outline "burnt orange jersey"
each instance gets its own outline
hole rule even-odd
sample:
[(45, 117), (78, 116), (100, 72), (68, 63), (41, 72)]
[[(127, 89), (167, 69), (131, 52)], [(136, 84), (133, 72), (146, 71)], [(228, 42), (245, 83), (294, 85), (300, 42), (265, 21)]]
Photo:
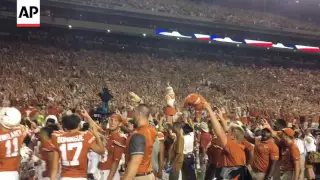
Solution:
[(62, 168), (61, 177), (78, 178), (87, 178), (87, 169), (88, 159), (87, 155), (92, 143), (95, 141), (95, 137), (93, 136), (91, 132), (83, 132), (77, 131), (79, 132), (74, 132), (54, 133), (52, 136), (52, 143), (56, 150), (59, 154)]
[(107, 170), (111, 169), (113, 162), (119, 162), (121, 159), (123, 153), (126, 146), (127, 137), (124, 135), (120, 133), (111, 133), (111, 134), (106, 136), (107, 140), (106, 147), (107, 151), (106, 151), (104, 156), (101, 159), (101, 161), (99, 165), (99, 169), (102, 170)]
[(54, 151), (54, 147), (50, 140), (46, 141), (40, 145), (39, 150), (40, 150), (41, 158), (44, 162), (45, 160), (45, 169), (42, 173), (42, 176), (45, 177), (49, 177), (50, 173), (49, 163), (51, 163), (48, 160), (48, 153), (52, 152)]
[(20, 148), (22, 147), (23, 141), (25, 137), (25, 133), (23, 129), (19, 128), (15, 128), (8, 131), (9, 132), (4, 132), (0, 130), (0, 172), (7, 171), (17, 171), (19, 170), (20, 158)]

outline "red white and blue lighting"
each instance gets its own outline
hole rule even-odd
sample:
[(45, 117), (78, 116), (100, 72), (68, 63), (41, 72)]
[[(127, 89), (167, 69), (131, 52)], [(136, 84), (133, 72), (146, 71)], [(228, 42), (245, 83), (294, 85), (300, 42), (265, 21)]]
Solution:
[(184, 35), (180, 33), (177, 31), (171, 31), (173, 32), (162, 30), (157, 30), (156, 34), (159, 35), (175, 37), (180, 38), (187, 38), (191, 39), (191, 38), (203, 41), (214, 41), (226, 43), (239, 44), (244, 44), (250, 46), (269, 48), (276, 48), (280, 49), (297, 50), (303, 52), (320, 53), (320, 49), (319, 47), (303, 45), (297, 45), (291, 46), (285, 45), (282, 43), (277, 43), (266, 41), (259, 40), (245, 39), (242, 41), (238, 41), (234, 40), (229, 37), (218, 37), (206, 34), (199, 34), (195, 33), (192, 35)]

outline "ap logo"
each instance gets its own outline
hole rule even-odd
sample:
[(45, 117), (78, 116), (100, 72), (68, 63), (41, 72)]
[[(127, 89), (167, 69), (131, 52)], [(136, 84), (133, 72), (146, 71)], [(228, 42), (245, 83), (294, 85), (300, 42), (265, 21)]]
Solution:
[(40, 0), (17, 0), (17, 27), (40, 27)]

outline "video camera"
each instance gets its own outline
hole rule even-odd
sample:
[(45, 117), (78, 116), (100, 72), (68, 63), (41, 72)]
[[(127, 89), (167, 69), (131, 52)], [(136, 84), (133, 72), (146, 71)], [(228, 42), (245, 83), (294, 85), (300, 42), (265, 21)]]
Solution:
[(104, 88), (103, 87), (102, 92), (98, 93), (98, 95), (101, 99), (102, 102), (107, 102), (111, 100), (112, 98), (113, 100), (113, 97), (110, 93), (108, 89), (109, 88)]

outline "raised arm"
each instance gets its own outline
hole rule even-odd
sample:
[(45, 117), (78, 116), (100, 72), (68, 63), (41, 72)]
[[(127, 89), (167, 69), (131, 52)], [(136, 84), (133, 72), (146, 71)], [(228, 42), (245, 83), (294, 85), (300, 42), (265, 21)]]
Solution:
[(221, 125), (224, 131), (227, 132), (229, 128), (226, 120), (223, 116), (223, 113), (221, 109), (217, 108), (218, 112), (217, 116), (219, 117)]
[(278, 135), (276, 131), (273, 130), (271, 126), (267, 121), (268, 120), (263, 119), (263, 126), (264, 128), (268, 128), (271, 132), (272, 133), (272, 137), (275, 139), (276, 143), (280, 143), (281, 139)]
[(203, 106), (204, 106), (204, 107), (208, 112), (209, 113), (212, 125), (213, 128), (216, 135), (221, 143), (222, 146), (224, 147), (227, 143), (227, 138), (226, 134), (217, 118), (217, 117), (216, 113), (214, 113), (209, 103), (205, 102)]
[(82, 107), (80, 111), (80, 113), (85, 119), (88, 123), (90, 127), (94, 127), (96, 130), (101, 132), (102, 131), (103, 131), (101, 127), (95, 123), (85, 108)]
[(105, 153), (105, 149), (101, 139), (100, 136), (100, 135), (97, 131), (97, 129), (93, 127), (90, 131), (91, 131), (95, 138), (95, 141), (91, 144), (90, 149), (91, 149), (95, 152), (100, 155), (103, 155)]

